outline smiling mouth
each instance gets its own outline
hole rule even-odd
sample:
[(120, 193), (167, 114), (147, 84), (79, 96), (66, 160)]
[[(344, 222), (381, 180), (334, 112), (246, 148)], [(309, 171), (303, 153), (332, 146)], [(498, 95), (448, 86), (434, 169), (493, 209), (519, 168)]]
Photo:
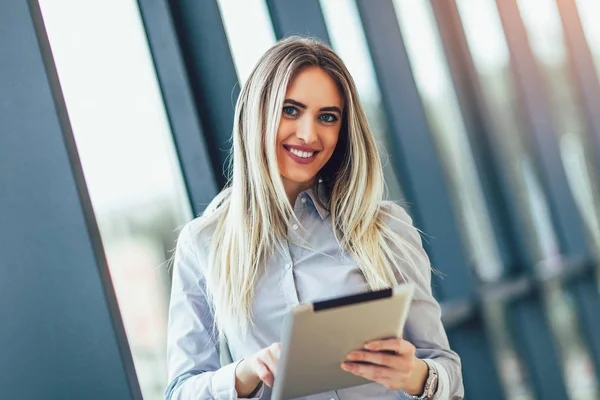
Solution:
[(313, 157), (317, 154), (319, 153), (319, 151), (315, 151), (309, 152), (297, 150), (284, 145), (283, 147), (289, 152), (294, 155), (301, 158), (305, 159), (309, 159)]

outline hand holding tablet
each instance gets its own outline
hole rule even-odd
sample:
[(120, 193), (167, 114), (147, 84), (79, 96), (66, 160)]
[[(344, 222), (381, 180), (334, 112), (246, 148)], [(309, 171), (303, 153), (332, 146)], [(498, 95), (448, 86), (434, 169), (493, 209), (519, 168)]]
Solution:
[[(388, 362), (395, 363), (400, 374), (409, 367), (402, 359), (404, 355), (414, 351), (411, 344), (401, 339), (403, 330), (414, 289), (412, 284), (403, 284), (394, 288), (348, 296), (314, 303), (302, 304), (294, 308), (288, 317), (282, 337), (281, 357), (278, 364), (274, 386), (272, 400), (283, 400), (372, 382), (368, 375), (359, 374), (371, 372)], [(351, 361), (349, 370), (342, 369), (341, 364), (345, 361)], [(375, 346), (365, 350), (364, 345), (371, 342)], [(354, 360), (348, 359), (350, 352), (356, 355)], [(393, 354), (385, 354), (381, 351), (394, 352)]]
[(426, 363), (415, 356), (416, 349), (413, 344), (400, 338), (391, 338), (367, 343), (363, 348), (352, 352), (347, 356), (347, 360), (341, 364), (342, 369), (382, 385), (391, 390), (403, 390), (410, 394), (421, 395), (428, 376), (429, 368)]

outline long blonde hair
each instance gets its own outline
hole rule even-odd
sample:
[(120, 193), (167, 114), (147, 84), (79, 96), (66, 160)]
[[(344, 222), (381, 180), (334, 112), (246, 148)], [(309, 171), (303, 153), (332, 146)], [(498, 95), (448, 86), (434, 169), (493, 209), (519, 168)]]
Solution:
[(308, 66), (317, 66), (327, 72), (337, 84), (345, 100), (345, 106), (338, 143), (332, 157), (318, 174), (322, 180), (336, 240), (353, 258), (372, 290), (390, 287), (397, 284), (397, 274), (403, 275), (396, 263), (398, 258), (419, 271), (418, 264), (419, 251), (383, 222), (386, 217), (394, 218), (382, 205), (385, 185), (379, 152), (362, 107), (352, 78), (342, 61), (329, 47), (313, 38), (289, 37), (278, 42), (262, 56), (242, 89), (236, 104), (229, 182), (195, 223), (196, 233), (211, 225), (210, 250), (205, 274), (208, 297), (213, 308), (216, 326), (221, 334), (225, 325), (235, 326), (243, 336), (252, 325), (252, 305), (255, 288), (263, 267), (273, 252), (288, 240), (287, 228), (292, 217), (297, 220), (286, 194), (278, 168), (275, 145), (278, 126), (288, 85), (299, 71)]

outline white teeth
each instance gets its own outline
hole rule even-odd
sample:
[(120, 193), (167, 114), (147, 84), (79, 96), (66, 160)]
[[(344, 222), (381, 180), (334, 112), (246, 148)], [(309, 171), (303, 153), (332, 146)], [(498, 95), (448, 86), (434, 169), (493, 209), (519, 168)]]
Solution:
[(308, 158), (314, 155), (314, 152), (307, 152), (301, 151), (291, 148), (289, 151), (294, 154), (300, 157), (304, 158)]

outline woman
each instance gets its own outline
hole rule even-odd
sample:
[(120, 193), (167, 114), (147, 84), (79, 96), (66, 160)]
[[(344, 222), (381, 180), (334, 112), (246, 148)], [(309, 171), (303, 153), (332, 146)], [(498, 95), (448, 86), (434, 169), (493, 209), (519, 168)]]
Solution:
[[(295, 37), (282, 40), (265, 53), (252, 72), (237, 101), (233, 131), (232, 179), (229, 185), (210, 203), (203, 215), (186, 225), (180, 234), (174, 260), (168, 331), (168, 362), (170, 383), (164, 395), (169, 399), (206, 399), (269, 398), (279, 356), (279, 342), (283, 318), (293, 306), (301, 303), (393, 286), (401, 282), (413, 282), (416, 287), (403, 338), (374, 342), (369, 347), (352, 352), (340, 367), (374, 383), (320, 394), (309, 399), (402, 399), (406, 398), (459, 399), (463, 396), (460, 359), (450, 348), (440, 320), (440, 308), (430, 291), (430, 263), (409, 215), (397, 204), (383, 201), (384, 181), (379, 154), (351, 77), (341, 60), (330, 48), (314, 40)], [(220, 366), (219, 339), (226, 336), (234, 363)], [(375, 365), (358, 364), (351, 361), (368, 361)]]

